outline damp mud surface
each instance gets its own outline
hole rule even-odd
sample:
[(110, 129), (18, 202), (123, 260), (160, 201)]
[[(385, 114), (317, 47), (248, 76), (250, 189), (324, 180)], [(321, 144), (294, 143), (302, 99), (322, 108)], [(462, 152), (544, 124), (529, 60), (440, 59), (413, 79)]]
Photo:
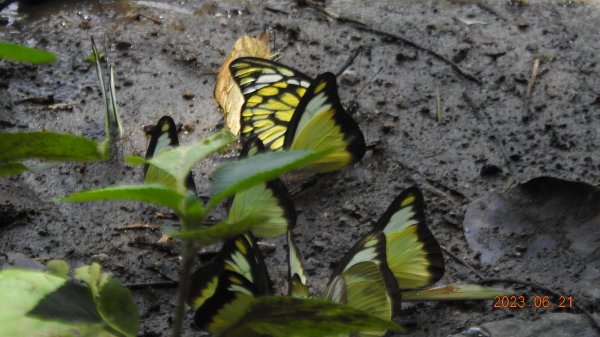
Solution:
[[(445, 251), (446, 272), (440, 283), (477, 283), (482, 278), (522, 280), (530, 285), (502, 282), (485, 285), (512, 288), (524, 296), (547, 295), (533, 283), (571, 297), (600, 322), (599, 203), (590, 203), (582, 235), (595, 234), (580, 241), (569, 229), (578, 225), (571, 223), (560, 231), (544, 228), (545, 221), (532, 221), (525, 238), (512, 230), (521, 223), (509, 223), (506, 228), (484, 228), (473, 241), (463, 222), (466, 212), (479, 220), (488, 218), (477, 215), (509, 199), (521, 206), (556, 208), (564, 203), (541, 204), (510, 192), (532, 179), (543, 176), (584, 183), (593, 190), (600, 182), (600, 39), (600, 5), (594, 2), (548, 1), (326, 1), (326, 13), (294, 1), (138, 1), (74, 1), (13, 5), (3, 9), (0, 39), (49, 50), (57, 55), (56, 63), (36, 66), (0, 61), (0, 131), (49, 130), (73, 133), (102, 140), (105, 117), (94, 65), (87, 61), (92, 35), (116, 71), (116, 91), (125, 135), (119, 146), (119, 157), (107, 162), (60, 165), (42, 172), (0, 179), (0, 266), (35, 266), (55, 258), (65, 259), (72, 267), (97, 261), (123, 283), (132, 284), (178, 280), (180, 243), (173, 241), (162, 242), (159, 228), (126, 229), (134, 224), (165, 226), (178, 222), (162, 209), (136, 203), (54, 203), (50, 200), (80, 190), (142, 181), (142, 168), (123, 165), (124, 155), (144, 155), (147, 143), (143, 128), (168, 114), (185, 127), (179, 141), (184, 144), (209, 136), (224, 123), (212, 93), (217, 71), (236, 39), (245, 33), (257, 34), (268, 28), (281, 62), (314, 77), (326, 71), (337, 72), (360, 47), (359, 54), (337, 80), (342, 104), (355, 103), (352, 114), (363, 132), (369, 149), (361, 162), (338, 172), (323, 175), (292, 197), (299, 215), (294, 232), (308, 271), (312, 293), (319, 294), (339, 260), (360, 237), (369, 231), (391, 201), (404, 189), (416, 184), (423, 191), (429, 227)], [(493, 309), (493, 301), (404, 303), (398, 321), (412, 329), (408, 336), (447, 336), (491, 322), (517, 319), (521, 326), (534, 326), (557, 313), (576, 314), (560, 320), (573, 335), (597, 335), (590, 321), (578, 309)], [(140, 336), (169, 336), (176, 288), (140, 287), (133, 291), (143, 321)], [(278, 292), (285, 293), (287, 272), (285, 239), (266, 241), (276, 248), (266, 251), (269, 271)], [(215, 167), (235, 157), (235, 149), (199, 163), (193, 171), (201, 200), (208, 196), (210, 174)], [(185, 336), (200, 335), (191, 326), (191, 311), (186, 322)], [(304, 184), (295, 178), (287, 183), (291, 190)], [(206, 259), (215, 246), (200, 255)], [(581, 217), (564, 216), (567, 222)]]

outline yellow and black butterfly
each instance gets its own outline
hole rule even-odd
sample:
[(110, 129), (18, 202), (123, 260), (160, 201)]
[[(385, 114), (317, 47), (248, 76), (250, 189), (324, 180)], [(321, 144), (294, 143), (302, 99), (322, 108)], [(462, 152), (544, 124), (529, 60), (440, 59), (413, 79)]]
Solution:
[(366, 150), (364, 137), (357, 124), (341, 105), (337, 91), (335, 76), (330, 73), (324, 73), (313, 80), (298, 71), (273, 61), (254, 58), (238, 58), (231, 63), (230, 68), (233, 77), (240, 87), (245, 99), (241, 114), (242, 136), (245, 140), (257, 137), (271, 150), (289, 149), (294, 150), (313, 150), (334, 149), (334, 151), (307, 168), (312, 171), (321, 172), (334, 171), (358, 161), (363, 157)]
[(444, 259), (439, 244), (425, 223), (423, 195), (417, 187), (412, 187), (403, 191), (391, 204), (376, 224), (375, 229), (384, 232), (387, 243), (387, 262), (390, 268), (402, 289), (411, 289), (429, 286), (440, 279), (444, 273)]
[[(401, 291), (429, 286), (440, 279), (444, 272), (444, 263), (440, 246), (425, 224), (423, 196), (417, 187), (412, 187), (403, 191), (390, 205), (375, 226), (375, 231), (361, 239), (344, 258), (334, 273), (326, 289), (325, 296), (328, 300), (345, 303), (360, 309), (370, 312), (383, 319), (391, 319), (399, 307)], [(308, 297), (309, 292), (306, 281), (306, 275), (299, 252), (292, 239), (291, 231), (288, 232), (289, 276), (289, 294), (295, 297)], [(382, 331), (360, 333), (366, 336), (382, 336)]]
[[(223, 306), (239, 297), (248, 295), (257, 296), (272, 294), (271, 282), (261, 254), (257, 247), (254, 236), (271, 237), (282, 235), (287, 231), (294, 227), (296, 220), (296, 212), (285, 187), (280, 180), (276, 179), (265, 183), (260, 184), (238, 193), (228, 203), (228, 221), (233, 223), (238, 220), (253, 214), (260, 215), (266, 218), (261, 224), (253, 228), (252, 232), (228, 241), (223, 246), (219, 254), (208, 264), (197, 270), (192, 276), (188, 302), (196, 311), (195, 321), (197, 326), (210, 332), (219, 331), (221, 324), (225, 324), (218, 314)], [(246, 143), (240, 155), (242, 157), (250, 156), (265, 150), (264, 146), (259, 139), (253, 139)]]
[[(232, 314), (243, 315), (243, 308), (235, 310), (233, 302), (247, 296), (258, 297), (272, 294), (272, 286), (262, 257), (251, 234), (228, 241), (213, 262), (193, 274), (188, 303), (196, 309), (194, 320), (198, 328), (216, 334), (228, 329), (233, 321)], [(385, 254), (385, 236), (380, 232), (367, 235), (348, 253), (334, 274), (323, 296), (328, 301), (346, 304), (369, 313), (379, 318), (390, 320), (399, 304), (400, 298), (396, 281), (386, 265)], [(382, 336), (386, 331), (361, 331), (359, 336)], [(296, 254), (299, 267), (303, 269), (300, 256)], [(289, 233), (290, 246), (297, 252)], [(299, 282), (306, 288), (304, 281)], [(296, 269), (292, 275), (298, 275)], [(290, 269), (294, 268), (290, 261)]]
[(218, 255), (207, 265), (193, 273), (188, 294), (188, 304), (196, 309), (194, 321), (198, 328), (213, 333), (221, 331), (231, 324), (231, 317), (224, 317), (220, 312), (226, 309), (229, 304), (241, 296), (258, 296), (269, 295), (273, 293), (272, 285), (262, 256), (252, 235), (246, 234), (226, 241)]
[[(322, 296), (327, 301), (346, 304), (352, 307), (369, 313), (374, 316), (384, 320), (391, 320), (396, 314), (400, 307), (401, 296), (398, 284), (387, 265), (386, 256), (386, 240), (383, 232), (373, 232), (363, 237), (344, 257), (334, 272)], [(301, 257), (292, 237), (291, 230), (288, 234), (289, 264), (289, 292), (291, 297), (305, 298), (310, 296), (306, 282), (306, 276)], [(364, 336), (383, 336), (386, 331), (362, 331), (357, 335)]]
[[(172, 118), (168, 116), (163, 116), (158, 122), (156, 126), (150, 131), (150, 141), (145, 158), (149, 159), (163, 151), (179, 146), (176, 125)], [(175, 179), (171, 176), (158, 168), (154, 166), (146, 164), (144, 168), (145, 183), (160, 183), (166, 186), (172, 186), (176, 184)], [(191, 171), (186, 178), (186, 188), (195, 194), (197, 193), (196, 188)]]

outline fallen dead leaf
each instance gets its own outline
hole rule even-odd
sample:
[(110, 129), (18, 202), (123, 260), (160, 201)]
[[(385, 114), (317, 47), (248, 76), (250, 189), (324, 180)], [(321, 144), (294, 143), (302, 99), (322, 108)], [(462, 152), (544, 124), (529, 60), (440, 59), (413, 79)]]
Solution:
[(240, 113), (244, 100), (243, 95), (233, 79), (229, 71), (229, 64), (234, 60), (241, 57), (245, 57), (270, 58), (269, 40), (270, 40), (269, 34), (265, 32), (256, 37), (245, 35), (239, 38), (226, 58), (218, 73), (214, 91), (215, 98), (222, 109), (225, 116), (227, 126), (233, 134), (239, 135), (240, 130)]
[(165, 234), (163, 234), (159, 240), (156, 242), (159, 244), (167, 244), (171, 242), (173, 238)]

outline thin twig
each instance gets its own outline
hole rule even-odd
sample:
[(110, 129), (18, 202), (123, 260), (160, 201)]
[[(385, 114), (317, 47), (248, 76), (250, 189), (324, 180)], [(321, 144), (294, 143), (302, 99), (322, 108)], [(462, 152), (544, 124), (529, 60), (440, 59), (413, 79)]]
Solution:
[(133, 283), (125, 284), (124, 286), (132, 290), (140, 289), (153, 288), (173, 288), (178, 286), (178, 282), (174, 281), (159, 281), (155, 282), (149, 282)]
[(507, 20), (504, 16), (500, 14), (489, 6), (485, 4), (479, 3), (478, 2), (477, 7), (478, 7), (483, 10), (484, 10), (497, 17), (504, 21), (508, 21)]
[(289, 15), (289, 13), (283, 10), (267, 6), (263, 8), (265, 9), (265, 10), (276, 14), (280, 14)]
[(347, 112), (351, 115), (353, 115), (356, 111), (358, 107), (357, 99), (367, 87), (378, 75), (383, 69), (383, 67), (380, 67), (371, 77), (360, 90), (355, 94), (353, 99), (349, 104), (347, 110)]
[(453, 188), (431, 178), (425, 177), (426, 182), (432, 186), (440, 190), (444, 193), (456, 199), (466, 200), (468, 199), (466, 195), (454, 188)]
[(139, 230), (148, 230), (146, 229), (153, 230), (160, 229), (160, 226), (155, 224), (149, 224), (139, 223), (137, 224), (133, 224), (125, 226), (114, 228), (113, 229), (113, 230), (118, 231)]
[[(482, 114), (488, 125), (489, 130), (490, 130), (494, 138), (496, 145), (500, 151), (503, 158), (511, 176), (516, 179), (515, 171), (513, 169), (511, 161), (509, 156), (503, 144), (502, 140), (496, 130), (489, 116), (485, 111), (481, 111)], [(480, 118), (478, 105), (474, 101), (465, 91), (462, 96), (466, 103), (468, 104), (476, 118)]]
[(540, 57), (536, 56), (533, 61), (532, 64), (530, 76), (527, 87), (526, 92), (523, 98), (522, 111), (522, 120), (525, 121), (529, 120), (529, 108), (531, 93), (532, 95), (534, 85), (538, 75), (538, 71), (540, 63)]
[[(556, 297), (565, 296), (560, 292), (548, 287), (541, 284), (529, 281), (524, 281), (515, 279), (507, 278), (490, 278), (486, 279), (483, 279), (476, 283), (482, 284), (493, 283), (508, 283), (519, 284), (527, 286), (544, 291)], [(577, 301), (573, 301), (573, 307), (574, 307), (585, 315), (590, 321), (595, 329), (600, 333), (600, 326), (593, 317), (589, 311), (588, 311), (582, 306), (577, 303)]]
[(354, 50), (353, 51), (348, 59), (342, 66), (335, 75), (337, 77), (338, 77), (351, 65), (362, 50), (362, 46), (360, 47), (359, 47)]
[(442, 251), (445, 253), (457, 262), (465, 267), (475, 274), (475, 275), (481, 279), (486, 279), (486, 277), (481, 273), (473, 267), (471, 266), (467, 263), (445, 248), (441, 247)]
[(429, 185), (431, 191), (440, 195), (448, 198), (451, 200), (460, 199), (461, 201), (469, 198), (461, 192), (442, 183), (433, 179), (428, 177), (420, 171), (398, 160), (392, 160), (395, 162), (403, 168), (403, 169), (411, 171), (415, 173), (424, 178)]
[(140, 17), (146, 18), (147, 19), (155, 23), (156, 24), (160, 25), (164, 24), (158, 19), (153, 18), (140, 13), (138, 14), (136, 14)]
[(462, 76), (466, 79), (474, 82), (481, 86), (482, 84), (481, 80), (463, 70), (454, 62), (442, 55), (430, 49), (420, 45), (408, 39), (398, 35), (382, 31), (371, 27), (359, 21), (347, 18), (341, 17), (331, 12), (319, 5), (309, 3), (309, 6), (314, 9), (319, 13), (332, 19), (339, 23), (349, 25), (358, 30), (385, 37), (389, 42), (399, 42), (425, 52), (449, 65)]
[(443, 117), (443, 110), (442, 112), (441, 96), (439, 87), (436, 87), (436, 101), (435, 99), (436, 107), (436, 114), (438, 123), (442, 121)]

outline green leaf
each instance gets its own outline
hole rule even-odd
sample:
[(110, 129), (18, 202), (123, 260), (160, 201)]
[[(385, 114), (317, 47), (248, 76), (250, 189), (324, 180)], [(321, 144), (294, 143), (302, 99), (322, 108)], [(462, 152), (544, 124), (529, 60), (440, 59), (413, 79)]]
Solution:
[(38, 49), (26, 47), (20, 44), (4, 42), (0, 42), (0, 59), (37, 64), (49, 63), (56, 60), (56, 56), (50, 52)]
[(203, 220), (205, 216), (205, 211), (203, 206), (198, 200), (197, 196), (194, 192), (187, 190), (185, 196), (183, 207), (183, 212), (181, 218), (182, 231), (190, 230), (194, 230), (201, 227)]
[(14, 165), (17, 161), (29, 159), (33, 159), (59, 161), (90, 161), (106, 159), (107, 154), (98, 143), (84, 137), (67, 134), (63, 134), (51, 132), (24, 132), (8, 133), (0, 132), (0, 164), (4, 165), (9, 164)]
[(109, 277), (100, 290), (99, 297), (97, 300), (97, 308), (104, 321), (115, 330), (129, 337), (135, 337), (139, 329), (140, 323), (138, 312), (133, 298), (131, 294), (118, 280)]
[(221, 240), (237, 236), (251, 231), (253, 227), (258, 226), (265, 221), (266, 217), (260, 214), (249, 214), (248, 216), (235, 222), (221, 222), (215, 225), (191, 231), (178, 231), (180, 232), (165, 231), (168, 235), (182, 239), (189, 239), (193, 240), (201, 245), (206, 245), (217, 242)]
[(129, 165), (133, 166), (142, 165), (146, 164), (146, 160), (144, 157), (132, 155), (133, 156), (126, 156), (125, 158), (125, 162)]
[(30, 170), (29, 169), (28, 167), (21, 163), (10, 162), (8, 163), (0, 163), (0, 176), (15, 175), (17, 175)]
[(109, 108), (110, 106), (109, 99), (106, 93), (106, 87), (104, 82), (104, 78), (102, 72), (102, 68), (100, 62), (101, 58), (98, 51), (93, 37), (91, 37), (92, 52), (96, 68), (96, 73), (99, 84), (101, 91), (104, 105), (106, 114), (105, 119), (105, 131), (106, 139), (109, 140), (111, 139), (111, 135), (110, 130), (111, 125), (110, 120), (111, 120)]
[(215, 170), (212, 175), (213, 184), (212, 187), (212, 198), (209, 203), (209, 210), (226, 198), (236, 193), (260, 183), (274, 179), (285, 173), (295, 169), (299, 169), (324, 156), (331, 152), (330, 150), (316, 151), (283, 151), (262, 153), (240, 160), (222, 165)]
[(66, 282), (66, 283), (43, 298), (27, 315), (49, 321), (82, 322), (98, 324), (103, 322), (98, 313), (89, 288), (72, 282)]
[(390, 321), (383, 320), (364, 312), (343, 304), (329, 302), (313, 299), (303, 299), (288, 297), (271, 296), (267, 297), (247, 297), (241, 298), (223, 309), (223, 317), (240, 317), (240, 311), (246, 312), (236, 322), (232, 322), (229, 328), (218, 335), (222, 337), (240, 337), (269, 335), (273, 337), (338, 336), (359, 332), (388, 330), (389, 331), (405, 331), (402, 327)]
[(95, 297), (99, 296), (99, 292), (102, 285), (102, 283), (106, 281), (106, 277), (102, 274), (101, 270), (101, 266), (97, 263), (93, 263), (90, 265), (86, 265), (79, 267), (75, 269), (74, 278), (82, 281), (88, 284), (93, 295)]
[(185, 186), (185, 180), (191, 169), (198, 161), (223, 148), (236, 140), (236, 138), (232, 133), (225, 129), (212, 136), (191, 145), (181, 146), (160, 152), (146, 162), (153, 165), (164, 171), (175, 178), (179, 186)]
[(65, 336), (115, 336), (105, 330), (106, 326), (100, 319), (91, 300), (91, 295), (88, 289), (70, 282), (64, 278), (37, 271), (16, 269), (5, 269), (0, 272), (0, 336), (34, 336), (38, 337)]
[(121, 138), (123, 134), (122, 124), (120, 120), (116, 98), (116, 93), (114, 75), (114, 71), (112, 66), (109, 67), (109, 95), (110, 105), (107, 106), (108, 117), (111, 129), (111, 135), (114, 133), (116, 137)]
[(455, 300), (489, 300), (494, 299), (495, 296), (514, 295), (515, 291), (508, 289), (496, 289), (477, 285), (465, 284), (450, 284), (450, 285), (434, 287), (425, 289), (402, 292), (402, 301), (432, 301)]
[(68, 276), (69, 270), (69, 266), (64, 260), (60, 260), (56, 259), (58, 260), (52, 260), (48, 261), (47, 266), (47, 272), (53, 275), (65, 278)]
[(140, 323), (137, 308), (130, 292), (117, 280), (109, 276), (109, 274), (102, 272), (100, 264), (95, 263), (91, 263), (93, 264), (80, 267), (75, 270), (75, 278), (81, 280), (89, 285), (97, 309), (99, 314), (106, 323), (113, 329), (127, 336), (136, 336)]
[[(123, 200), (136, 201), (149, 203), (167, 207), (179, 214), (184, 214), (184, 205), (185, 195), (171, 190), (162, 185), (123, 185), (74, 193), (63, 198), (56, 199), (56, 201), (67, 202), (83, 202), (96, 201)], [(189, 205), (186, 207), (192, 207), (195, 205)], [(196, 198), (196, 203), (199, 203)], [(187, 201), (189, 203), (194, 201)]]

